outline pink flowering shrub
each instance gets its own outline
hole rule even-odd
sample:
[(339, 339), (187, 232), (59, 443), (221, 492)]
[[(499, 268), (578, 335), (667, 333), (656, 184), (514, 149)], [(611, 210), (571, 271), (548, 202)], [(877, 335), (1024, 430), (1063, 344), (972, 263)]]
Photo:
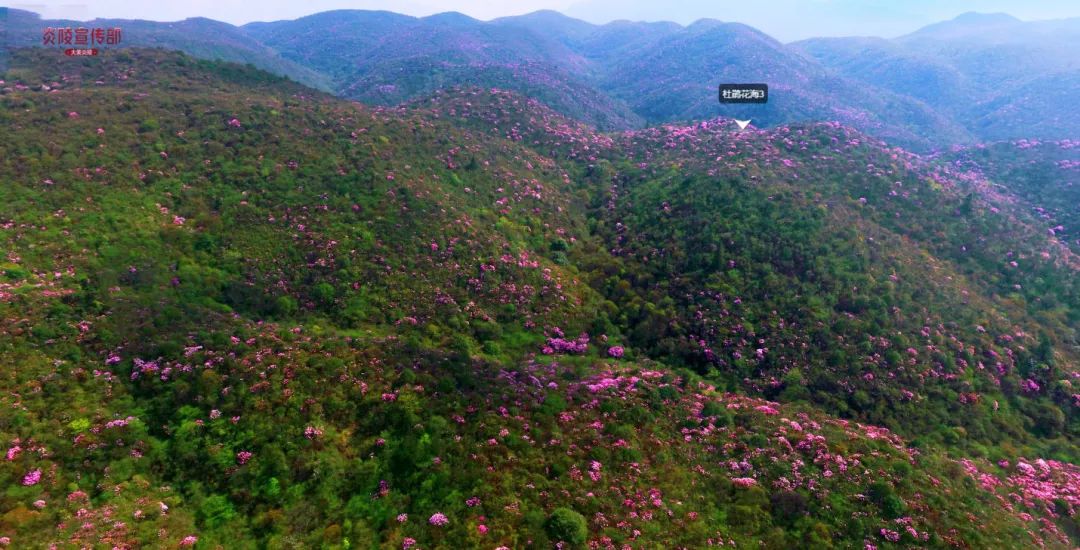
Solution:
[(27, 486), (32, 486), (38, 484), (41, 479), (42, 473), (40, 469), (34, 469), (25, 475), (22, 480), (22, 485)]

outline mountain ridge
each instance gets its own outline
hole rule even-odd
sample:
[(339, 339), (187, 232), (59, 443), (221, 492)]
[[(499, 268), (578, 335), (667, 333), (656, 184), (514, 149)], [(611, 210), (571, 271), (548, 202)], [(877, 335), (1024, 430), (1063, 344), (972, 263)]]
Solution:
[[(1063, 106), (1051, 101), (1039, 104), (1030, 124), (1010, 108), (995, 108), (1026, 87), (1061, 72), (1072, 87), (1071, 71), (1080, 71), (1080, 52), (1055, 63), (1045, 61), (1045, 46), (1036, 29), (1046, 29), (1063, 39), (1080, 34), (1071, 21), (1023, 22), (992, 15), (968, 15), (889, 41), (890, 50), (876, 48), (871, 66), (857, 39), (808, 40), (784, 45), (750, 27), (704, 19), (691, 24), (615, 22), (597, 26), (550, 11), (481, 21), (452, 12), (417, 18), (385, 11), (337, 10), (290, 20), (251, 23), (232, 28), (235, 45), (221, 38), (230, 33), (198, 31), (209, 23), (194, 20), (186, 23), (197, 42), (171, 35), (168, 24), (141, 23), (144, 43), (182, 49), (199, 56), (248, 62), (352, 99), (378, 104), (393, 104), (424, 96), (442, 86), (473, 85), (508, 88), (539, 97), (565, 113), (605, 129), (632, 128), (650, 124), (709, 117), (723, 113), (746, 118), (755, 116), (753, 108), (720, 107), (707, 92), (721, 78), (747, 79), (757, 66), (763, 75), (784, 74), (770, 85), (793, 94), (784, 105), (756, 113), (760, 124), (837, 119), (894, 142), (924, 151), (983, 140), (1064, 137), (1061, 122), (1039, 123)], [(923, 45), (938, 30), (988, 21), (1011, 28), (1007, 42), (983, 44), (993, 32), (971, 33), (971, 50), (956, 57), (936, 45), (954, 40), (938, 37)], [(16, 44), (33, 45), (35, 32), (25, 18), (15, 17)], [(730, 57), (737, 74), (701, 71), (713, 56)], [(681, 41), (696, 57), (681, 57), (672, 50), (658, 57), (658, 48)], [(1011, 65), (1035, 55), (1041, 62), (1024, 62), (1024, 73), (1002, 75), (997, 67)], [(765, 41), (717, 41), (719, 28)], [(793, 56), (806, 59), (797, 70), (779, 71)], [(1058, 118), (1068, 125), (1079, 115), (1068, 109)], [(634, 69), (636, 60), (649, 55), (653, 64)], [(378, 60), (353, 58), (379, 51)], [(662, 83), (652, 73), (666, 70)], [(740, 45), (768, 52), (740, 51)], [(440, 18), (453, 20), (453, 24), (438, 24)]]

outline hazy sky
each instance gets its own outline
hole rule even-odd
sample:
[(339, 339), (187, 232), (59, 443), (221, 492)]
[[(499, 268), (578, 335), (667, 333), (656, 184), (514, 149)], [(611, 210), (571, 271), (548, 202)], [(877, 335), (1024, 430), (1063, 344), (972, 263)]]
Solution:
[(418, 0), (400, 1), (384, 0), (92, 0), (25, 0), (21, 3), (0, 0), (0, 4), (41, 13), (45, 16), (83, 20), (98, 17), (113, 17), (169, 21), (201, 16), (237, 24), (293, 18), (331, 9), (382, 9), (418, 16), (447, 11), (457, 11), (485, 20), (501, 16), (522, 14), (541, 9), (553, 9), (595, 23), (624, 19), (655, 21), (666, 20), (687, 24), (704, 17), (746, 23), (785, 41), (817, 36), (873, 35), (889, 37), (907, 33), (927, 24), (951, 18), (966, 11), (1004, 12), (1025, 20), (1080, 17), (1080, 0), (662, 0)]

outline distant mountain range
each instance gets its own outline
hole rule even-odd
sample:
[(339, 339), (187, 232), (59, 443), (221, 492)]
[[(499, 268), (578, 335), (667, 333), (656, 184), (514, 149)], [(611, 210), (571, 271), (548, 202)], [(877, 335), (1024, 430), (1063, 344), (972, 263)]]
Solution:
[[(178, 49), (199, 57), (247, 63), (347, 98), (369, 103), (391, 105), (430, 95), (435, 89), (463, 85), (509, 89), (535, 98), (564, 114), (603, 129), (627, 129), (653, 123), (725, 117), (752, 118), (759, 128), (810, 120), (837, 120), (894, 143), (922, 150), (959, 143), (1018, 138), (1073, 139), (1080, 124), (1080, 108), (1073, 99), (1080, 90), (1080, 19), (1024, 22), (1003, 14), (967, 14), (896, 39), (864, 38), (819, 38), (785, 45), (746, 25), (703, 19), (691, 25), (618, 21), (598, 26), (548, 10), (484, 22), (453, 12), (419, 18), (383, 11), (339, 10), (283, 21), (251, 23), (240, 27), (200, 18), (171, 23), (124, 20), (94, 21), (84, 25), (124, 26), (126, 45)], [(767, 106), (723, 106), (716, 100), (716, 85), (724, 81), (767, 82), (773, 91)], [(5, 25), (11, 46), (38, 46), (42, 27), (79, 25), (75, 22), (42, 20), (30, 12), (11, 9)]]
[(973, 136), (987, 141), (1024, 137), (1065, 139), (1077, 137), (1080, 126), (1080, 112), (1074, 99), (1080, 88), (1080, 18), (1054, 21), (1023, 22), (1005, 14), (972, 14), (963, 15), (953, 20), (929, 26), (898, 39), (854, 38), (812, 39), (790, 45), (849, 78), (923, 101), (940, 113), (962, 123)]

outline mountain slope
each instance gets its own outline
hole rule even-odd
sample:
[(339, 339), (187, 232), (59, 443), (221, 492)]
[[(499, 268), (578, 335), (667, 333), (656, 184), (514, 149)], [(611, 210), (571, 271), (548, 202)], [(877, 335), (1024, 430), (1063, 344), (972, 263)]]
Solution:
[(934, 56), (911, 51), (889, 40), (878, 38), (822, 38), (803, 41), (794, 44), (797, 48), (831, 68), (864, 82), (869, 82), (898, 93), (912, 96), (938, 109), (950, 109), (958, 103), (970, 98), (976, 87), (961, 71), (944, 60)]
[[(511, 92), (459, 89), (402, 108), (369, 108), (338, 100), (261, 72), (159, 51), (133, 49), (58, 65), (49, 51), (16, 50), (0, 101), (0, 120), (16, 139), (1, 140), (0, 237), (6, 250), (0, 278), (0, 363), (0, 404), (14, 413), (0, 427), (7, 452), (0, 466), (0, 534), (14, 546), (81, 544), (260, 547), (369, 545), (436, 548), (581, 546), (702, 547), (712, 542), (780, 548), (875, 545), (1074, 546), (1077, 492), (1075, 398), (1076, 279), (1072, 253), (1055, 247), (1021, 210), (984, 187), (984, 180), (883, 145), (834, 123), (735, 133), (727, 119), (604, 135)], [(40, 87), (52, 81), (68, 83), (53, 93)]]
[(1080, 145), (1075, 141), (1046, 142), (1022, 140), (1015, 142), (1002, 142), (966, 148), (956, 148), (942, 155), (941, 160), (981, 175), (1007, 191), (1040, 220), (1050, 235), (1075, 250), (1080, 252), (1080, 211), (1073, 207), (1080, 202)]

